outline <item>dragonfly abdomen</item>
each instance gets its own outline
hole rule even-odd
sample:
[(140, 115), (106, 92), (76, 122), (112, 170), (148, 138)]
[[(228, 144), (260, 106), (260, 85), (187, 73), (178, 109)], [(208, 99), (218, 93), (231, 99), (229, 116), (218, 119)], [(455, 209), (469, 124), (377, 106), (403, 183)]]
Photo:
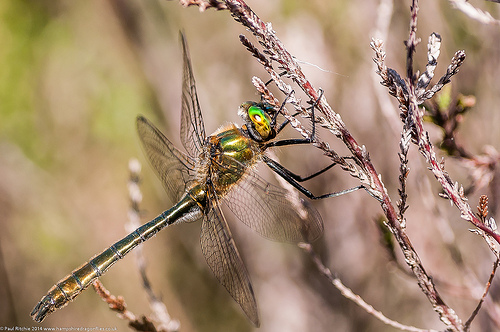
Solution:
[(40, 322), (49, 314), (57, 309), (63, 307), (76, 297), (92, 283), (96, 279), (102, 275), (117, 261), (122, 258), (132, 249), (144, 241), (137, 230), (121, 240), (117, 242), (78, 268), (54, 285), (35, 307), (31, 313), (35, 321)]
[(126, 255), (133, 249), (156, 234), (162, 229), (167, 226), (185, 219), (192, 219), (195, 215), (199, 214), (201, 204), (204, 204), (205, 197), (205, 193), (201, 186), (197, 186), (188, 193), (183, 196), (177, 204), (151, 221), (141, 226), (125, 237), (112, 245), (101, 253), (97, 255), (65, 277), (52, 287), (34, 308), (31, 315), (35, 321), (40, 322), (49, 314), (58, 309), (66, 305), (84, 290), (96, 279), (102, 275), (115, 263)]

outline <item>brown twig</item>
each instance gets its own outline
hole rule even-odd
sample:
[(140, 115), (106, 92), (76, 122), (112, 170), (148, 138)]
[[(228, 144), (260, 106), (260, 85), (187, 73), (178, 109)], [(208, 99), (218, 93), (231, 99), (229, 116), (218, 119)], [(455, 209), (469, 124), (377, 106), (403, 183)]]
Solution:
[(500, 259), (497, 258), (495, 262), (493, 263), (493, 267), (488, 280), (484, 291), (478, 304), (474, 310), (469, 318), (464, 325), (464, 331), (470, 331), (470, 326), (472, 322), (479, 312), (483, 303), (484, 302), (490, 288), (497, 269), (499, 265), (500, 261)]
[[(462, 187), (452, 181), (441, 163), (437, 161), (435, 152), (430, 142), (428, 133), (423, 128), (423, 110), (418, 107), (425, 100), (431, 97), (445, 85), (458, 70), (465, 58), (465, 54), (462, 50), (456, 53), (445, 75), (430, 89), (426, 90), (434, 71), (439, 50), (440, 37), (435, 33), (429, 40), (429, 61), (426, 72), (421, 76), (417, 84), (417, 79), (413, 72), (413, 56), (418, 41), (416, 37), (416, 21), (418, 9), (417, 1), (412, 2), (412, 18), (410, 26), (410, 35), (406, 43), (407, 51), (407, 81), (402, 81), (397, 73), (389, 70), (383, 65), (384, 55), (377, 55), (375, 60), (378, 65), (379, 73), (384, 80), (383, 84), (389, 87), (389, 92), (399, 100), (402, 118), (407, 122), (409, 117), (413, 123), (413, 142), (418, 145), (420, 151), (426, 158), (434, 175), (443, 188), (446, 196), (460, 209), (462, 218), (471, 222), (483, 232), (500, 244), (500, 236), (475, 217), (466, 201)], [(441, 316), (441, 320), (446, 319), (445, 323), (457, 330), (462, 330), (462, 324), (454, 312), (446, 306), (433, 302), (436, 309), (440, 307), (450, 311), (446, 314)], [(378, 45), (372, 42), (372, 47), (377, 51)]]
[[(436, 85), (427, 90), (423, 89), (417, 89), (416, 82), (416, 78), (413, 73), (413, 69), (409, 67), (413, 64), (413, 56), (414, 50), (418, 41), (414, 35), (414, 31), (416, 26), (416, 14), (418, 10), (417, 2), (414, 1), (412, 7), (412, 22), (410, 25), (410, 36), (406, 43), (407, 49), (407, 76), (408, 83), (402, 80), (396, 72), (387, 68), (383, 63), (385, 56), (380, 54), (376, 56), (375, 60), (378, 65), (378, 72), (384, 80), (383, 84), (389, 87), (389, 92), (397, 98), (400, 104), (401, 115), (403, 119), (411, 117), (414, 124), (413, 131), (413, 140), (430, 165), (430, 169), (443, 188), (445, 197), (449, 199), (454, 203), (461, 213), (461, 218), (465, 219), (473, 224), (478, 228), (492, 237), (496, 242), (500, 244), (500, 236), (480, 222), (473, 213), (470, 207), (466, 202), (463, 187), (458, 184), (453, 182), (445, 170), (443, 165), (438, 161), (433, 147), (430, 141), (428, 133), (423, 127), (423, 121), (424, 111), (418, 106), (442, 88), (442, 86), (450, 81), (451, 77), (457, 73), (459, 68), (465, 59), (465, 52), (461, 51), (456, 52), (446, 72)], [(377, 53), (381, 51), (381, 43), (378, 41), (373, 41), (371, 46)]]
[(400, 187), (398, 191), (400, 198), (397, 203), (399, 213), (398, 216), (400, 223), (403, 229), (405, 227), (406, 223), (404, 216), (405, 211), (408, 209), (407, 201), (406, 184), (408, 175), (410, 170), (408, 166), (408, 153), (410, 144), (412, 127), (411, 120), (412, 119), (408, 118), (403, 127), (399, 147), (400, 145), (400, 151), (398, 154), (400, 161), (400, 172), (399, 179)]
[[(469, 318), (464, 325), (464, 331), (469, 331), (471, 323), (477, 315), (487, 295), (499, 264), (500, 260), (498, 257), (498, 253), (497, 253), (497, 258), (493, 265), (492, 271), (486, 285), (483, 293), (479, 302)], [(488, 198), (486, 195), (482, 195), (479, 200), (479, 205), (477, 206), (478, 212), (477, 216), (483, 223), (488, 224), (489, 222), (489, 227), (496, 230), (496, 225), (494, 221), (490, 219), (490, 221), (487, 220), (488, 214)]]
[(377, 310), (363, 300), (360, 296), (356, 294), (349, 288), (343, 284), (341, 280), (332, 273), (330, 269), (325, 266), (310, 244), (308, 243), (302, 243), (298, 246), (303, 249), (307, 253), (308, 253), (314, 263), (318, 269), (342, 294), (342, 295), (355, 303), (367, 312), (385, 324), (403, 331), (424, 332), (424, 331), (431, 332), (438, 332), (434, 330), (416, 328), (416, 327), (405, 325), (390, 319), (381, 312)]
[(123, 297), (120, 296), (116, 297), (109, 292), (103, 285), (99, 280), (95, 280), (92, 285), (97, 294), (109, 305), (110, 309), (118, 313), (118, 317), (125, 320), (129, 321), (129, 326), (137, 331), (145, 331), (154, 332), (158, 331), (153, 323), (147, 317), (143, 316), (137, 318), (132, 312), (128, 310), (125, 302)]

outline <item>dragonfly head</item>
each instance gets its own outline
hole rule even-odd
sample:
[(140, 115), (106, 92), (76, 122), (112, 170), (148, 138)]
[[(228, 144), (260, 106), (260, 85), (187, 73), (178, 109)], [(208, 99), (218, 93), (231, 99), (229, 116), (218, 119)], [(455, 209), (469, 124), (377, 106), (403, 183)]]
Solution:
[(272, 114), (276, 112), (274, 108), (270, 104), (264, 103), (258, 103), (250, 101), (242, 103), (239, 108), (238, 113), (244, 120), (246, 124), (246, 128), (252, 139), (262, 142), (263, 141), (267, 141), (272, 139), (276, 136), (275, 125), (276, 127), (275, 121), (272, 120)]

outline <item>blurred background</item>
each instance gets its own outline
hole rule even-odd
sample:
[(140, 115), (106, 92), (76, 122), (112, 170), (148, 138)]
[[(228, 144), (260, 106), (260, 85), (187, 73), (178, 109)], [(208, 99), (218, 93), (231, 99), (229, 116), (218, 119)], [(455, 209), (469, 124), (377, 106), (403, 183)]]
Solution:
[[(224, 11), (208, 10), (202, 14), (197, 7), (184, 8), (175, 1), (142, 0), (74, 1), (52, 0), (2, 0), (0, 10), (0, 326), (93, 327), (128, 329), (90, 288), (67, 307), (51, 315), (39, 326), (28, 316), (33, 307), (55, 282), (125, 235), (129, 201), (127, 189), (129, 159), (137, 158), (142, 162), (143, 222), (148, 221), (172, 205), (141, 151), (135, 128), (135, 117), (142, 113), (160, 127), (179, 147), (182, 58), (178, 37), (180, 29), (186, 33), (207, 133), (229, 122), (241, 123), (235, 111), (242, 101), (260, 99), (250, 81), (254, 75), (266, 81), (270, 78), (239, 42), (238, 34), (257, 41)], [(315, 88), (322, 88), (331, 106), (340, 114), (355, 139), (365, 145), (394, 202), (398, 200), (399, 124), (396, 101), (389, 98), (375, 76), (370, 40), (386, 24), (387, 65), (404, 74), (406, 54), (403, 43), (408, 33), (410, 1), (396, 2), (389, 15), (379, 21), (378, 1), (290, 1), (248, 0), (248, 4), (265, 21), (270, 22), (287, 49), (303, 63), (303, 70)], [(318, 273), (308, 256), (297, 247), (264, 240), (226, 212), (230, 226), (253, 283), (261, 315), (261, 331), (393, 331), (345, 298)], [(329, 268), (350, 288), (390, 318), (419, 328), (444, 328), (412, 277), (398, 269), (381, 243), (376, 221), (381, 215), (380, 206), (368, 193), (360, 191), (338, 198), (312, 202), (325, 220), (325, 234), (315, 245)], [(495, 259), (481, 238), (467, 230), (472, 226), (461, 219), (458, 211), (436, 195), (440, 189), (413, 145), (410, 154), (408, 233), (428, 273), (434, 277), (442, 297), (464, 321), (475, 308)], [(464, 118), (459, 131), (460, 143), (475, 154), (483, 154), (485, 145), (500, 150), (500, 32), (498, 26), (483, 25), (453, 8), (448, 1), (422, 2), (418, 19), (418, 35), (422, 40), (416, 55), (416, 68), (425, 71), (428, 35), (435, 30), (443, 39), (436, 77), (443, 75), (455, 50), (464, 49), (468, 57), (451, 85), (451, 95), (474, 95), (478, 103)], [(182, 331), (249, 331), (254, 329), (223, 287), (218, 284), (205, 262), (199, 246), (200, 223), (171, 226), (143, 245), (153, 290), (161, 296), (172, 317), (180, 321)], [(138, 315), (151, 313), (132, 254), (115, 265), (101, 280), (113, 294), (124, 296), (130, 310)], [(295, 172), (306, 175), (328, 165), (328, 160), (312, 147), (281, 148), (276, 152), (282, 163)], [(334, 169), (305, 185), (316, 194), (342, 190), (358, 184), (351, 176)], [(472, 326), (481, 331), (497, 329), (500, 314), (494, 315), (500, 289), (495, 279), (489, 299)], [(447, 158), (446, 167), (452, 179), (469, 186), (471, 174), (461, 161)], [(490, 194), (490, 204), (497, 206), (495, 181), (469, 195), (469, 204), (475, 208), (480, 194)], [(327, 132), (318, 133), (343, 156), (346, 149)], [(499, 17), (499, 4), (471, 1), (475, 5)], [(432, 140), (438, 145), (442, 131), (427, 123)], [(262, 167), (261, 176), (273, 180), (272, 174)], [(283, 135), (297, 137), (292, 129)]]

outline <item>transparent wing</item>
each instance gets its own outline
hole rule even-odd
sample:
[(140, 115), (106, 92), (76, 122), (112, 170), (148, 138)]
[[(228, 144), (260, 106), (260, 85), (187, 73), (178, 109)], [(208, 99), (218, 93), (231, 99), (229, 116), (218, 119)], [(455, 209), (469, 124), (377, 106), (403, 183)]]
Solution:
[(159, 129), (154, 126), (150, 121), (140, 115), (136, 121), (138, 133), (144, 149), (153, 167), (157, 173), (169, 197), (173, 202), (177, 202), (180, 197), (193, 182), (195, 174), (195, 165), (193, 159), (178, 150), (174, 146)]
[(233, 298), (241, 307), (250, 320), (257, 326), (259, 326), (259, 320), (256, 301), (248, 273), (240, 257), (229, 229), (226, 221), (218, 205), (213, 204), (203, 219), (201, 234), (201, 247), (208, 265), (218, 280), (227, 290)]
[(180, 131), (181, 141), (189, 156), (196, 158), (201, 150), (206, 137), (204, 125), (201, 111), (196, 90), (195, 81), (192, 69), (187, 42), (183, 34), (181, 32), (180, 37), (183, 50), (183, 57), (184, 61), (183, 70), (183, 84), (182, 99), (181, 122), (181, 129)]
[(320, 237), (323, 231), (323, 223), (321, 217), (315, 208), (300, 201), (300, 208), (305, 212), (302, 218), (293, 205), (293, 199), (287, 191), (282, 188), (272, 185), (257, 175), (254, 169), (247, 169), (243, 179), (237, 183), (227, 195), (226, 204), (230, 209), (241, 221), (264, 237), (281, 242), (286, 242), (297, 243), (303, 241), (311, 242)]

